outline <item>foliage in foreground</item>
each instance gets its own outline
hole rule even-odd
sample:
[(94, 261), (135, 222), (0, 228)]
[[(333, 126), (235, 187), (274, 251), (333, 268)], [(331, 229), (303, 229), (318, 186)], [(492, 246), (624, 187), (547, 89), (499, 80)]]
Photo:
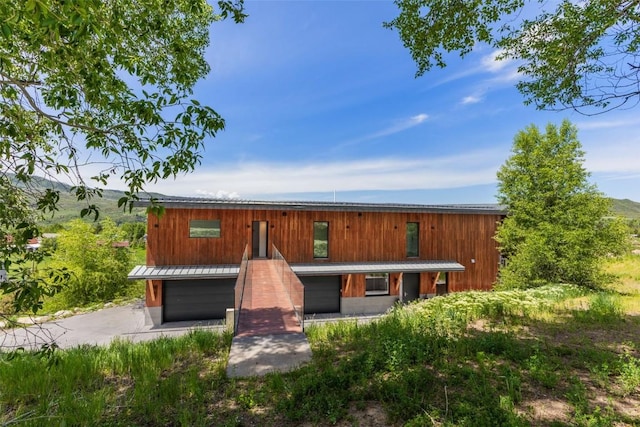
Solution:
[(637, 2), (625, 0), (591, 1), (491, 0), (456, 3), (455, 8), (448, 2), (433, 0), (395, 0), (400, 12), (398, 17), (384, 25), (398, 30), (402, 40), (416, 62), (419, 76), (435, 66), (444, 67), (448, 52), (457, 52), (463, 57), (484, 44), (496, 49), (496, 56), (503, 60), (513, 60), (518, 63), (518, 71), (524, 78), (516, 85), (524, 96), (526, 105), (532, 103), (541, 109), (570, 108), (589, 113), (607, 111), (627, 104), (633, 106), (638, 104), (640, 33), (636, 30), (640, 16), (640, 6)]
[(113, 221), (107, 219), (100, 222), (99, 233), (94, 233), (91, 225), (80, 220), (71, 221), (66, 230), (60, 232), (51, 262), (53, 268), (66, 268), (71, 274), (71, 278), (60, 293), (69, 307), (84, 305), (97, 302), (109, 302), (124, 292), (130, 283), (126, 277), (132, 266), (132, 255), (130, 247), (115, 247), (116, 244), (124, 239), (125, 235), (124, 231), (118, 228)]
[(498, 172), (498, 202), (507, 207), (508, 215), (499, 227), (496, 236), (501, 252), (507, 259), (506, 267), (501, 268), (499, 282), (503, 287), (510, 288), (541, 285), (551, 283), (570, 283), (596, 288), (604, 283), (603, 262), (608, 256), (622, 254), (628, 247), (628, 229), (621, 219), (609, 219), (611, 202), (602, 195), (588, 180), (589, 174), (583, 166), (584, 154), (577, 136), (577, 129), (566, 120), (559, 127), (549, 124), (543, 133), (533, 124), (515, 136), (511, 155)]
[(42, 187), (43, 178), (72, 182), (71, 195), (85, 204), (79, 215), (98, 218), (99, 208), (94, 199), (101, 197), (110, 179), (120, 179), (127, 187), (117, 206), (129, 209), (147, 184), (193, 170), (200, 162), (205, 142), (224, 128), (224, 120), (216, 111), (192, 98), (193, 88), (211, 70), (204, 57), (209, 41), (210, 24), (228, 17), (239, 23), (245, 19), (243, 0), (217, 0), (215, 8), (205, 0), (114, 0), (110, 1), (90, 0), (63, 2), (56, 0), (5, 0), (0, 4), (0, 188), (0, 269), (8, 271), (9, 280), (0, 282), (0, 291), (18, 291), (25, 297), (15, 299), (20, 309), (38, 311), (43, 296), (54, 293), (58, 287), (50, 288), (22, 266), (37, 261), (25, 248), (28, 239), (37, 237), (40, 216), (58, 211), (63, 190), (54, 184)]
[[(488, 293), (477, 292), (454, 294), (398, 308), (372, 324), (359, 324), (353, 320), (306, 329), (315, 356), (311, 364), (287, 374), (271, 374), (261, 378), (227, 379), (225, 365), (231, 338), (199, 331), (175, 340), (165, 339), (143, 344), (116, 343), (108, 348), (85, 347), (58, 353), (54, 364), (25, 354), (0, 363), (0, 423), (20, 419), (24, 425), (47, 425), (65, 422), (69, 425), (95, 424), (122, 425), (301, 425), (356, 425), (374, 410), (385, 413), (375, 424), (419, 426), (430, 425), (471, 426), (543, 424), (593, 426), (631, 425), (640, 422), (640, 414), (624, 411), (640, 401), (640, 339), (636, 333), (640, 321), (624, 314), (618, 293), (588, 293), (571, 286), (548, 286), (535, 289)], [(532, 406), (542, 396), (560, 403), (565, 411), (545, 417)]]

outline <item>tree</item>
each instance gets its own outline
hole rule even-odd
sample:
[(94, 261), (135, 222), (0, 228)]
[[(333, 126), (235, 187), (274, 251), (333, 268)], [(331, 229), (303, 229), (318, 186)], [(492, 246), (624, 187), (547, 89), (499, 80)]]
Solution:
[(190, 98), (195, 84), (210, 71), (204, 57), (211, 22), (231, 17), (236, 22), (244, 21), (243, 0), (219, 0), (217, 11), (204, 0), (80, 0), (67, 2), (55, 0), (6, 0), (0, 3), (0, 195), (0, 262), (9, 272), (9, 282), (1, 283), (0, 289), (6, 292), (27, 288), (23, 307), (36, 309), (43, 289), (34, 282), (18, 283), (19, 272), (14, 268), (25, 261), (24, 242), (38, 235), (38, 214), (55, 212), (60, 198), (59, 186), (42, 187), (40, 177), (73, 182), (72, 193), (87, 204), (80, 213), (98, 218), (99, 211), (93, 200), (101, 195), (111, 177), (118, 177), (129, 187), (118, 205), (129, 209), (147, 183), (191, 171), (199, 164), (206, 140), (224, 128), (224, 121), (212, 108)]
[(121, 225), (121, 229), (124, 234), (126, 239), (133, 245), (139, 245), (142, 241), (142, 246), (144, 246), (144, 242), (143, 239), (146, 233), (146, 223), (138, 222), (129, 222)]
[(594, 185), (588, 182), (589, 173), (583, 167), (584, 156), (575, 127), (565, 120), (560, 127), (549, 124), (544, 134), (533, 125), (515, 136), (511, 155), (498, 172), (498, 201), (507, 208), (508, 215), (498, 229), (496, 239), (502, 253), (507, 259), (506, 266), (501, 269), (499, 281), (504, 287), (525, 287), (553, 283), (569, 283), (596, 288), (604, 279), (601, 266), (603, 257), (622, 253), (627, 247), (628, 229), (621, 219), (609, 218), (611, 201), (599, 193)]
[(66, 268), (70, 275), (68, 285), (62, 290), (61, 294), (70, 306), (99, 302), (107, 302), (122, 294), (129, 284), (127, 275), (132, 266), (132, 258), (130, 249), (126, 247), (115, 247), (114, 243), (122, 241), (125, 235), (111, 219), (101, 220), (101, 231), (94, 235), (91, 224), (78, 219), (70, 222), (67, 230), (61, 232), (57, 240), (57, 247), (52, 257), (52, 263), (55, 267)]
[[(523, 78), (517, 85), (527, 104), (533, 103), (540, 109), (571, 108), (581, 112), (606, 111), (629, 103), (634, 104), (640, 102), (640, 30), (640, 4), (635, 0), (563, 0), (558, 3), (550, 3), (540, 0), (529, 1), (521, 0), (442, 1), (436, 0), (394, 0), (400, 11), (399, 16), (383, 25), (397, 29), (404, 44), (410, 51), (418, 67), (417, 75), (421, 75), (435, 66), (446, 67), (444, 53), (457, 52), (464, 58), (480, 42), (500, 50), (499, 59), (511, 59), (519, 61), (519, 71)], [(527, 18), (532, 12), (538, 15)]]

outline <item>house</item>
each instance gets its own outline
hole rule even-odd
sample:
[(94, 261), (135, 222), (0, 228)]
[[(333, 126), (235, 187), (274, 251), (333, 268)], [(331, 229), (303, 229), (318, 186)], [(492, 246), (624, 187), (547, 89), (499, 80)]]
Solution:
[[(304, 285), (304, 314), (325, 313), (358, 314), (382, 313), (399, 301), (406, 301), (465, 290), (490, 290), (497, 279), (500, 255), (493, 237), (505, 211), (497, 205), (430, 205), (312, 202), (282, 202), (188, 199), (160, 199), (159, 203), (166, 208), (162, 216), (148, 215), (146, 265), (134, 267), (128, 278), (146, 280), (146, 302), (149, 322), (156, 324), (169, 321), (225, 318), (225, 309), (234, 307), (235, 296), (234, 289), (245, 249), (249, 259), (271, 258), (278, 250)], [(149, 201), (139, 201), (138, 206), (149, 206)]]

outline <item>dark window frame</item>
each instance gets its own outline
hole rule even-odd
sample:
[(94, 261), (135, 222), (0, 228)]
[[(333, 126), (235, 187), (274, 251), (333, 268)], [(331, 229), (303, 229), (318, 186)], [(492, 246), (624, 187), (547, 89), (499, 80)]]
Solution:
[[(406, 230), (406, 258), (418, 258), (420, 255), (420, 222), (407, 222), (405, 232)], [(415, 225), (415, 231), (409, 229)], [(412, 233), (416, 232), (414, 236), (410, 235), (410, 231)]]
[[(329, 259), (329, 221), (313, 221), (313, 259)], [(316, 226), (321, 224), (325, 225), (325, 236), (317, 236), (321, 230), (316, 228)], [(319, 237), (324, 237), (324, 239), (318, 238)], [(321, 244), (324, 242), (324, 245)]]
[(189, 221), (189, 238), (221, 238), (221, 222), (219, 219), (209, 220), (193, 219)]

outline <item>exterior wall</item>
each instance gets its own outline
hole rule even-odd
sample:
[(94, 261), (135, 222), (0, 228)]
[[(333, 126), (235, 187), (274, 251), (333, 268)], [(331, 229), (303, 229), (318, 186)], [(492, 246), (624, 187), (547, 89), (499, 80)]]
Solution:
[(152, 325), (156, 326), (162, 323), (162, 313), (163, 307), (162, 308), (163, 295), (162, 297), (163, 284), (162, 280), (147, 280), (145, 290), (145, 325)]
[(341, 298), (341, 314), (353, 315), (362, 314), (378, 314), (383, 313), (390, 309), (398, 299), (398, 296), (376, 296), (372, 297), (363, 297)]
[(147, 280), (146, 293), (145, 291), (146, 303), (146, 307), (157, 307), (162, 306), (162, 293), (163, 285), (162, 280)]
[[(176, 265), (239, 264), (246, 243), (251, 243), (253, 221), (268, 221), (268, 248), (274, 243), (289, 263), (360, 262), (423, 260), (454, 260), (465, 266), (465, 272), (449, 273), (449, 292), (473, 289), (490, 290), (497, 277), (499, 256), (493, 236), (501, 216), (497, 214), (427, 213), (276, 210), (186, 208), (167, 208), (162, 218), (149, 215), (147, 243), (147, 266)], [(313, 258), (313, 221), (329, 221), (329, 258), (320, 260)], [(189, 238), (189, 223), (191, 219), (220, 220), (221, 238)], [(419, 242), (419, 258), (406, 258), (406, 222), (418, 222), (420, 227)], [(364, 276), (352, 275), (352, 282), (342, 284), (343, 298), (364, 296)], [(421, 274), (420, 294), (435, 294), (435, 286), (426, 274)], [(391, 291), (397, 293), (392, 282)]]

